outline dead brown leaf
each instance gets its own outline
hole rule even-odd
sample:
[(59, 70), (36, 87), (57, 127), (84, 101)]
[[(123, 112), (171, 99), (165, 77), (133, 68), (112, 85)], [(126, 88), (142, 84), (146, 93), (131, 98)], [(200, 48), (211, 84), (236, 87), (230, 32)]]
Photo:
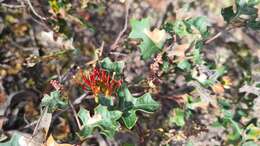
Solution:
[(160, 12), (165, 10), (168, 4), (167, 5), (168, 1), (166, 0), (147, 0), (147, 1), (150, 5), (151, 7)]
[(4, 103), (5, 103), (6, 99), (6, 96), (4, 92), (2, 91), (0, 91), (0, 105)]
[(70, 144), (58, 144), (54, 139), (52, 135), (51, 134), (48, 138), (47, 142), (42, 146), (73, 146)]
[(178, 45), (171, 50), (170, 49), (168, 56), (169, 54), (170, 59), (171, 58), (175, 56), (179, 57), (178, 58), (178, 59), (183, 60), (185, 57), (185, 53), (189, 47), (191, 45), (187, 44), (180, 44), (182, 45)]
[(217, 83), (212, 86), (211, 87), (214, 93), (219, 94), (223, 94), (224, 92), (224, 88), (222, 84), (221, 83)]
[(162, 42), (164, 42), (168, 37), (168, 35), (165, 30), (159, 30), (157, 27), (156, 29), (152, 30), (154, 31), (144, 30), (144, 32), (154, 43), (159, 44)]

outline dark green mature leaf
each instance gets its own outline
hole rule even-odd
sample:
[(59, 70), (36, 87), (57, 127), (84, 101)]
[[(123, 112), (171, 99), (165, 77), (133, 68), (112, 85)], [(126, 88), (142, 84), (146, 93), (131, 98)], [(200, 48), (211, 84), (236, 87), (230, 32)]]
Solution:
[(152, 57), (152, 55), (153, 55), (159, 52), (163, 46), (164, 43), (168, 37), (165, 31), (156, 29), (152, 32), (150, 31), (151, 27), (150, 23), (148, 18), (145, 18), (141, 20), (140, 21), (135, 19), (131, 19), (130, 22), (132, 29), (131, 33), (129, 34), (129, 38), (137, 39), (141, 39), (142, 41), (140, 45), (139, 46), (141, 50), (142, 57), (145, 61), (146, 60)]
[(256, 30), (260, 30), (260, 21), (252, 20), (253, 21), (249, 21), (248, 24), (249, 27)]
[(142, 96), (136, 98), (132, 96), (130, 92), (127, 87), (123, 86), (122, 87), (119, 92), (120, 101), (119, 105), (122, 112), (123, 110), (123, 114), (122, 118), (127, 128), (130, 129), (134, 126), (138, 118), (136, 114), (136, 111), (150, 112), (154, 112), (158, 107), (159, 109), (159, 103), (158, 103), (154, 100), (153, 99), (149, 93), (147, 93)]
[(260, 0), (236, 0), (237, 3), (241, 6), (246, 6), (244, 5), (252, 6), (256, 5), (260, 3)]
[(177, 67), (183, 70), (190, 70), (191, 69), (191, 65), (188, 60), (184, 60), (180, 62), (177, 64)]
[(233, 7), (231, 6), (224, 8), (221, 10), (221, 13), (225, 21), (229, 22), (227, 23), (231, 22), (232, 19), (236, 17), (236, 13), (233, 11)]
[(119, 129), (119, 123), (117, 120), (121, 118), (122, 112), (117, 110), (109, 111), (107, 107), (105, 106), (100, 105), (96, 107), (95, 110), (94, 116), (91, 117), (89, 111), (83, 108), (81, 108), (78, 114), (82, 122), (84, 127), (82, 131), (80, 133), (81, 136), (86, 137), (90, 136), (95, 128), (99, 128), (101, 133), (110, 138), (112, 138), (117, 130)]
[(176, 20), (176, 21), (172, 23), (167, 23), (165, 26), (165, 30), (166, 28), (167, 32), (173, 33), (173, 32), (179, 36), (179, 37), (183, 37), (188, 35), (192, 35), (194, 34), (194, 30), (196, 30), (195, 32), (196, 34), (196, 31), (199, 32), (201, 37), (206, 38), (209, 34), (208, 28), (209, 24), (206, 18), (207, 17), (199, 16), (201, 17), (197, 17), (186, 20)]
[(188, 24), (190, 25), (188, 25), (191, 30), (191, 27), (195, 27), (200, 33), (202, 37), (207, 37), (209, 34), (208, 29), (209, 23), (207, 22), (207, 18), (202, 16), (193, 18), (187, 20), (186, 23)]
[(46, 94), (46, 96), (45, 94), (41, 102), (41, 106), (44, 107), (48, 107), (49, 112), (52, 112), (59, 108), (65, 108), (68, 104), (67, 102), (62, 100), (60, 97), (61, 96), (59, 91), (54, 91), (49, 95)]
[(123, 67), (124, 69), (125, 63), (122, 61), (113, 62), (110, 60), (111, 59), (107, 57), (105, 58), (101, 61), (101, 67), (105, 69), (110, 72), (114, 72), (118, 74), (121, 74), (123, 71)]
[(221, 12), (224, 19), (226, 21), (229, 23), (239, 23), (241, 26), (242, 24), (249, 27), (253, 29), (260, 29), (260, 22), (256, 20), (257, 16), (258, 10), (255, 6), (260, 3), (260, 0), (236, 0), (236, 6), (237, 10), (235, 11), (234, 12), (233, 6), (230, 6), (222, 9), (222, 12)]

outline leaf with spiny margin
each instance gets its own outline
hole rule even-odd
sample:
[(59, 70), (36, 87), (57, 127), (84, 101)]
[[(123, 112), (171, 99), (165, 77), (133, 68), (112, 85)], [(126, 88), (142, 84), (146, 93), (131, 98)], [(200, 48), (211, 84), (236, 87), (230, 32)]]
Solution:
[(156, 111), (159, 107), (159, 103), (154, 100), (153, 99), (150, 94), (151, 93), (147, 93), (137, 98), (133, 97), (128, 88), (124, 85), (123, 85), (119, 91), (119, 96), (120, 100), (119, 103), (120, 109), (123, 113), (122, 118), (125, 125), (128, 129), (129, 129), (133, 128), (138, 119), (137, 114), (136, 116), (136, 111), (140, 111), (150, 113)]
[(169, 38), (169, 37), (165, 30), (154, 29), (153, 31), (150, 31), (151, 27), (150, 23), (148, 18), (145, 18), (141, 20), (140, 21), (135, 19), (131, 19), (130, 22), (132, 29), (129, 35), (129, 38), (136, 39), (142, 39), (142, 41), (140, 45), (139, 46), (141, 50), (142, 58), (142, 59), (146, 60), (152, 57), (152, 55), (153, 55), (159, 52), (163, 46), (163, 45), (167, 38)]
[(48, 107), (48, 111), (51, 112), (52, 112), (59, 108), (64, 108), (69, 104), (66, 101), (60, 98), (61, 95), (59, 91), (54, 91), (49, 94), (51, 95), (45, 94), (41, 102), (41, 106), (44, 107)]
[(119, 123), (117, 120), (121, 118), (122, 112), (117, 110), (109, 111), (107, 107), (105, 106), (100, 105), (96, 107), (94, 111), (95, 111), (94, 116), (90, 117), (90, 112), (83, 108), (80, 108), (78, 115), (81, 120), (83, 124), (83, 128), (81, 132), (80, 133), (81, 136), (86, 137), (92, 135), (95, 128), (99, 128), (101, 133), (110, 138), (112, 138), (117, 130), (119, 129)]
[(191, 69), (191, 65), (188, 60), (184, 60), (180, 62), (177, 64), (177, 67), (183, 70), (189, 71)]
[(209, 24), (206, 17), (202, 16), (198, 17), (197, 17), (189, 19), (186, 22), (186, 24), (190, 24), (186, 26), (188, 26), (188, 29), (192, 29), (192, 27), (193, 27), (199, 31), (202, 37), (208, 37), (209, 33), (208, 28)]
[(105, 69), (110, 72), (115, 72), (117, 74), (121, 74), (123, 71), (123, 67), (124, 69), (125, 63), (122, 61), (112, 62), (110, 58), (107, 57), (105, 58), (101, 61), (101, 67)]
[(260, 0), (236, 0), (236, 11), (235, 11), (233, 6), (228, 6), (230, 7), (223, 8), (221, 12), (224, 19), (226, 21), (229, 23), (235, 24), (239, 24), (241, 26), (246, 26), (256, 30), (260, 29), (260, 21), (258, 21), (256, 20), (258, 15), (258, 10), (256, 7), (256, 5), (260, 3)]
[(178, 36), (182, 38), (183, 37), (192, 35), (194, 38), (195, 34), (198, 34), (198, 36), (204, 38), (208, 37), (209, 33), (208, 28), (209, 24), (206, 18), (207, 17), (201, 16), (200, 17), (196, 17), (185, 20), (177, 20), (171, 23), (166, 23), (164, 27), (164, 29), (168, 32), (172, 34), (173, 33), (177, 34)]

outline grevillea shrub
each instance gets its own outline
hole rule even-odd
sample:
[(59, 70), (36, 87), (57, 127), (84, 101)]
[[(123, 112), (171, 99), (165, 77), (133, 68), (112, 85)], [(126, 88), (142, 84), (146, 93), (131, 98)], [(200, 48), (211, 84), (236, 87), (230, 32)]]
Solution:
[[(130, 145), (183, 145), (192, 146), (195, 138), (195, 145), (218, 145), (251, 146), (260, 145), (259, 108), (260, 104), (259, 41), (258, 35), (260, 29), (259, 8), (260, 0), (226, 0), (217, 14), (208, 12), (206, 7), (215, 8), (221, 0), (189, 0), (83, 0), (74, 1), (64, 0), (17, 0), (22, 5), (15, 5), (15, 0), (0, 0), (0, 30), (0, 112), (2, 112), (1, 103), (6, 101), (5, 94), (29, 88), (34, 90), (18, 92), (11, 100), (8, 106), (0, 117), (0, 146), (20, 145), (37, 146), (67, 146), (79, 144), (86, 145), (94, 143), (94, 138), (101, 145)], [(155, 9), (163, 9), (163, 14), (158, 14), (160, 18), (153, 17)], [(222, 22), (211, 22), (212, 15)], [(20, 131), (12, 134), (1, 135), (12, 130)], [(11, 9), (21, 9), (22, 13), (17, 13)], [(22, 135), (18, 132), (28, 132), (29, 136)], [(189, 14), (195, 8), (199, 13)], [(59, 144), (55, 141), (67, 143), (71, 144)], [(122, 12), (122, 21), (119, 17)], [(202, 143), (204, 139), (206, 144)]]

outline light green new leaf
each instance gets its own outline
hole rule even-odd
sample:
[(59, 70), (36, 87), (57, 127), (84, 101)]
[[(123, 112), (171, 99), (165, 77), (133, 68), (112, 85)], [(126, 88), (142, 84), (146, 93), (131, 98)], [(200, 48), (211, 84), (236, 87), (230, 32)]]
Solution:
[(153, 55), (159, 52), (163, 46), (164, 43), (168, 37), (168, 36), (164, 30), (160, 30), (156, 29), (154, 31), (150, 32), (151, 26), (148, 18), (145, 18), (141, 20), (140, 21), (135, 19), (131, 19), (130, 22), (132, 29), (129, 35), (129, 38), (138, 39), (142, 39), (142, 41), (140, 45), (139, 46), (141, 50), (142, 57), (145, 61), (146, 60), (152, 57), (152, 55)]
[(255, 126), (252, 124), (251, 124), (245, 129), (247, 130), (246, 139), (247, 140), (256, 140), (260, 139), (260, 128)]
[(243, 142), (242, 146), (260, 146), (258, 144), (252, 141), (249, 141), (244, 143)]
[(109, 111), (107, 107), (105, 106), (100, 105), (96, 107), (94, 111), (96, 112), (94, 114), (91, 118), (89, 111), (83, 108), (81, 108), (78, 114), (82, 122), (84, 127), (82, 131), (80, 133), (81, 136), (85, 137), (90, 136), (95, 128), (99, 128), (101, 133), (110, 138), (112, 138), (117, 130), (119, 129), (119, 123), (117, 120), (121, 118), (122, 112), (120, 111), (115, 110), (113, 111)]
[(175, 123), (176, 125), (181, 127), (185, 125), (185, 114), (184, 110), (180, 109), (181, 108), (178, 108), (174, 109), (174, 116), (172, 117), (170, 117), (170, 123)]
[(138, 118), (136, 114), (136, 111), (141, 111), (151, 113), (149, 112), (154, 112), (155, 110), (159, 108), (159, 103), (154, 100), (153, 99), (149, 93), (147, 93), (142, 96), (136, 98), (132, 96), (129, 90), (124, 86), (120, 89), (119, 93), (120, 101), (120, 108), (122, 112), (123, 110), (123, 114), (122, 118), (127, 128), (129, 129), (133, 128), (133, 127), (137, 121)]
[(122, 61), (113, 62), (110, 60), (111, 59), (107, 57), (105, 58), (101, 61), (101, 67), (109, 71), (110, 72), (114, 72), (118, 74), (121, 74), (123, 71), (123, 69), (125, 65), (126, 64)]
[(187, 35), (190, 34), (187, 30), (187, 27), (184, 21), (180, 20), (177, 20), (172, 24), (173, 30), (178, 36), (182, 37)]
[(67, 102), (62, 100), (60, 97), (61, 96), (59, 91), (54, 91), (49, 95), (46, 94), (46, 96), (45, 94), (41, 102), (41, 106), (44, 107), (48, 107), (49, 112), (52, 112), (59, 108), (65, 108), (68, 104)]
[(22, 135), (21, 135), (16, 132), (12, 135), (12, 137), (9, 141), (2, 143), (0, 141), (0, 146), (18, 146), (19, 145), (19, 141), (22, 137)]

